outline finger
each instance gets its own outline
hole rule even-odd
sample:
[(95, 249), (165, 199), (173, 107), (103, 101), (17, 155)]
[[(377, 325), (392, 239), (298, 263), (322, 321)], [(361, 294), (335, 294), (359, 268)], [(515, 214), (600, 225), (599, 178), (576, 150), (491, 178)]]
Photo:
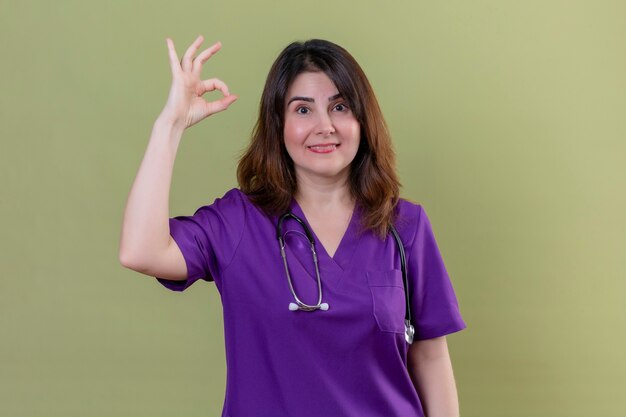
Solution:
[(173, 43), (173, 42), (170, 38), (166, 38), (166, 44), (167, 42), (169, 57), (170, 65), (173, 75), (182, 70), (181, 69), (180, 63)]
[(184, 71), (190, 71), (192, 68), (192, 57), (200, 45), (203, 41), (203, 36), (199, 35), (193, 43), (189, 47), (185, 53), (182, 59), (181, 66)]
[(208, 59), (221, 49), (221, 42), (218, 41), (214, 44), (199, 54), (193, 61), (193, 67), (192, 72), (199, 77), (201, 72), (202, 66)]
[(210, 115), (227, 109), (232, 103), (238, 99), (238, 96), (234, 95), (225, 96), (222, 99), (207, 103), (206, 104), (206, 114)]
[(224, 82), (216, 78), (212, 78), (214, 79), (203, 80), (202, 83), (204, 91), (203, 93), (212, 91), (217, 90), (221, 91), (225, 97), (230, 95), (228, 87)]

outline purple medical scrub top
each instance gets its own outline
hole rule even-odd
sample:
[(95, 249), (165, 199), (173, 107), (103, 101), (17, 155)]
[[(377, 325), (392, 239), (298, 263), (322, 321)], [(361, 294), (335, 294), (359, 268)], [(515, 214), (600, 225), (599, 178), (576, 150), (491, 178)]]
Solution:
[[(276, 235), (277, 217), (267, 216), (238, 189), (232, 189), (212, 204), (201, 207), (191, 216), (177, 216), (169, 220), (170, 233), (182, 251), (188, 270), (187, 281), (173, 281), (156, 277), (161, 284), (174, 291), (182, 291), (199, 279), (214, 281), (222, 298), (227, 368), (226, 389), (222, 417), (343, 416), (366, 416), (403, 417), (424, 415), (423, 407), (407, 370), (407, 344), (404, 337), (405, 302), (399, 253), (391, 233), (384, 241), (368, 231), (359, 233), (360, 209), (356, 208), (346, 232), (332, 259), (315, 236), (324, 301), (330, 305), (327, 311), (290, 311), (288, 306), (294, 299), (289, 287)], [(456, 297), (424, 209), (418, 205), (400, 199), (396, 226), (406, 250), (411, 313), (417, 340), (443, 336), (465, 328)], [(298, 297), (307, 304), (317, 304), (318, 290), (311, 253), (301, 227), (292, 219), (283, 224), (286, 235), (288, 265)], [(294, 198), (290, 210), (306, 222), (304, 214)]]

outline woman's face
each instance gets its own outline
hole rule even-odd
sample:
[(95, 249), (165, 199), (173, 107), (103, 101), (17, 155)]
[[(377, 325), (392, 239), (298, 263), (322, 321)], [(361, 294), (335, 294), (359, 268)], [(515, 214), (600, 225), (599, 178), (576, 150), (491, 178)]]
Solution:
[(348, 178), (350, 166), (358, 150), (360, 139), (360, 126), (346, 100), (339, 94), (335, 85), (324, 72), (303, 72), (297, 76), (288, 89), (286, 96), (284, 123), (284, 138), (286, 149), (294, 163), (297, 179), (332, 179), (343, 180)]

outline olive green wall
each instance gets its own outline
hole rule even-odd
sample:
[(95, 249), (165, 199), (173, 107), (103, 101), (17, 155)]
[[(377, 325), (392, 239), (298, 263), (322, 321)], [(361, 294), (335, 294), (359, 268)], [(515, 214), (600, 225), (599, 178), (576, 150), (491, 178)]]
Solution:
[(346, 47), (360, 62), (374, 86), (394, 136), (404, 196), (422, 203), (428, 212), (469, 328), (448, 338), (464, 417), (625, 416), (626, 366), (626, 219), (626, 4), (622, 1), (397, 1), (393, 2), (197, 1), (5, 1), (0, 2), (0, 201), (2, 236), (0, 243), (0, 415), (16, 417), (49, 416), (217, 416), (221, 410), (225, 384), (224, 342), (219, 294), (213, 284), (198, 283), (182, 294), (168, 292), (152, 279), (124, 268), (118, 263), (118, 246), (124, 203), (144, 152), (154, 119), (164, 105), (170, 81), (165, 37), (172, 37), (180, 54), (199, 33), (206, 37), (205, 45), (221, 39), (224, 48), (205, 66), (204, 77), (221, 77), (240, 98), (227, 112), (219, 114), (186, 131), (177, 159), (171, 193), (170, 215), (191, 214), (235, 185), (236, 157), (248, 141), (264, 79), (275, 56), (290, 41), (315, 37), (328, 38)]

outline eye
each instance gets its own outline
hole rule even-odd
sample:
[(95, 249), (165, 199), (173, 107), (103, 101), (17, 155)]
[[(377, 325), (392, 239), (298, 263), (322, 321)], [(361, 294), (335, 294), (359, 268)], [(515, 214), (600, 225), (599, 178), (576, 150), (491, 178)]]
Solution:
[(306, 107), (303, 106), (296, 108), (296, 113), (304, 115), (304, 114), (308, 114), (310, 110)]
[(347, 111), (348, 109), (348, 107), (343, 103), (339, 103), (335, 105), (333, 109), (336, 111), (343, 112)]

